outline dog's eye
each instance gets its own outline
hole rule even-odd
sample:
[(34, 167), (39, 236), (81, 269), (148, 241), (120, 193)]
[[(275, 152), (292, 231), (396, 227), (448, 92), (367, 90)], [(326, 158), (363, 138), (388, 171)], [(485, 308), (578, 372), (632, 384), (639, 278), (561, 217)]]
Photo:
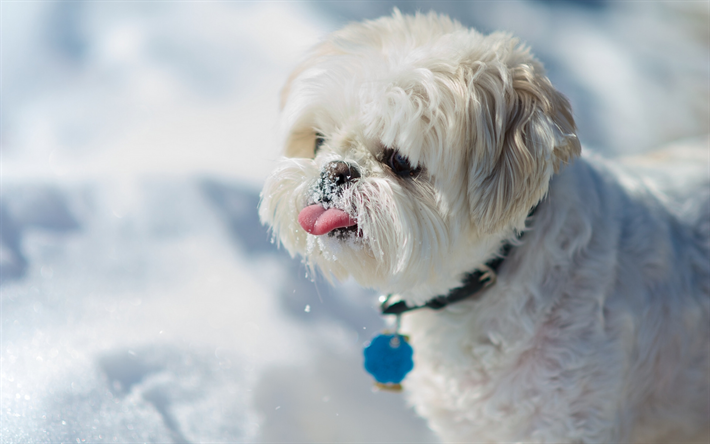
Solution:
[(320, 133), (316, 133), (314, 148), (314, 157), (317, 155), (321, 147), (325, 141), (325, 140), (324, 136)]
[(386, 149), (384, 153), (383, 160), (390, 168), (394, 173), (402, 177), (415, 177), (421, 171), (421, 167), (413, 168), (408, 159), (396, 150), (392, 149)]

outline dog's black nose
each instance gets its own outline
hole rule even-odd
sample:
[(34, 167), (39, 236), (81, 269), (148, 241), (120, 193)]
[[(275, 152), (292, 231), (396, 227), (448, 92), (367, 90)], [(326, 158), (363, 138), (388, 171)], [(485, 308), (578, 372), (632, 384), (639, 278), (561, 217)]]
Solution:
[(342, 161), (334, 161), (327, 164), (324, 168), (323, 172), (331, 182), (337, 186), (342, 186), (352, 182), (356, 179), (361, 177), (357, 168)]

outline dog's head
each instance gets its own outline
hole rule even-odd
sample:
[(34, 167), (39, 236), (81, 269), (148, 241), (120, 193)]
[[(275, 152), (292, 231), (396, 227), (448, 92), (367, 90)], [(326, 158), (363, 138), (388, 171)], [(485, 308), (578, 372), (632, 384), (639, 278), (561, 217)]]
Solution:
[(419, 302), (457, 285), (461, 274), (488, 260), (504, 240), (523, 228), (527, 214), (546, 193), (552, 173), (581, 152), (568, 102), (549, 82), (540, 63), (517, 40), (506, 34), (496, 33), (485, 36), (437, 14), (405, 16), (396, 11), (393, 16), (347, 26), (316, 47), (290, 77), (282, 93), (282, 126), (286, 156), (268, 180), (262, 193), (260, 216), (291, 254), (302, 254), (307, 263), (341, 279), (351, 275), (360, 283)]

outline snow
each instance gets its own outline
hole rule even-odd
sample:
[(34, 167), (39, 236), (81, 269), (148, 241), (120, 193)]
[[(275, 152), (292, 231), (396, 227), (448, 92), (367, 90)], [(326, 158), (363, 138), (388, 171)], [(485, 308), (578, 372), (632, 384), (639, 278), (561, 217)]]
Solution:
[[(394, 2), (2, 2), (2, 162), (0, 166), (0, 434), (1, 443), (140, 442), (431, 442), (437, 440), (398, 395), (372, 391), (372, 381), (362, 368), (362, 345), (385, 325), (375, 309), (377, 296), (351, 282), (332, 285), (306, 276), (306, 267), (273, 244), (256, 213), (259, 191), (279, 152), (275, 134), (279, 88), (305, 49), (347, 21), (387, 14)], [(589, 1), (559, 7), (543, 2), (416, 2), (423, 9), (434, 7), (484, 31), (507, 29), (527, 40), (549, 69), (552, 80), (574, 102), (583, 141), (608, 154), (641, 152), (666, 141), (708, 132), (708, 13), (706, 4), (628, 3), (617, 5)], [(401, 3), (402, 12), (412, 12), (414, 4)]]

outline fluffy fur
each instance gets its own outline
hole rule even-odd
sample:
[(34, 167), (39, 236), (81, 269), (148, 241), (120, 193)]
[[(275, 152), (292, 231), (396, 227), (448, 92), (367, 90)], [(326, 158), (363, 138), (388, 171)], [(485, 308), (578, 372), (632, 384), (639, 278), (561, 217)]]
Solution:
[[(282, 126), (286, 156), (264, 186), (259, 215), (292, 255), (301, 254), (308, 265), (340, 279), (353, 276), (361, 284), (417, 304), (460, 285), (462, 277), (496, 255), (504, 242), (526, 231), (499, 272), (498, 282), (479, 300), (465, 300), (440, 311), (421, 310), (403, 315), (404, 328), (415, 350), (415, 369), (404, 382), (411, 401), (444, 441), (489, 442), (664, 442), (707, 438), (710, 415), (710, 210), (708, 184), (687, 183), (673, 194), (660, 190), (661, 176), (649, 187), (647, 178), (609, 166), (602, 160), (581, 156), (569, 102), (550, 84), (540, 63), (514, 37), (501, 33), (483, 35), (437, 14), (405, 16), (396, 11), (391, 17), (347, 26), (313, 49), (291, 76), (282, 92)], [(312, 203), (342, 209), (357, 221), (357, 230), (319, 236), (308, 235), (297, 222), (300, 210)], [(317, 186), (332, 161), (346, 162), (361, 174), (343, 187)], [(388, 163), (386, 153), (396, 150), (418, 174), (398, 175)], [(539, 203), (534, 217), (526, 216)]]

